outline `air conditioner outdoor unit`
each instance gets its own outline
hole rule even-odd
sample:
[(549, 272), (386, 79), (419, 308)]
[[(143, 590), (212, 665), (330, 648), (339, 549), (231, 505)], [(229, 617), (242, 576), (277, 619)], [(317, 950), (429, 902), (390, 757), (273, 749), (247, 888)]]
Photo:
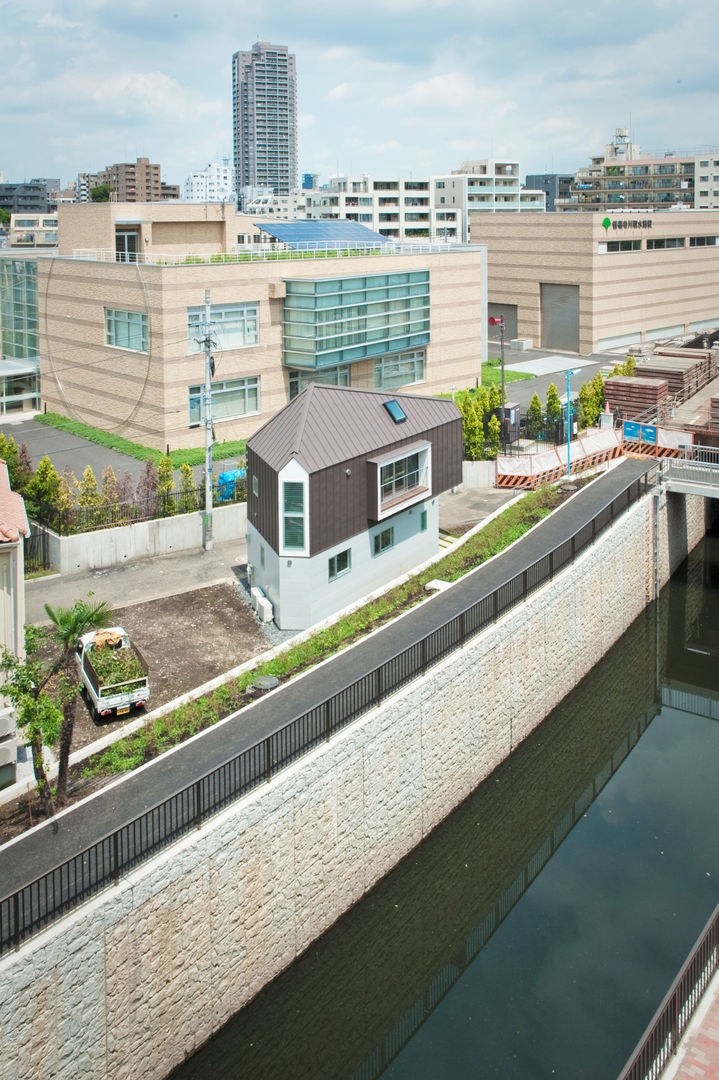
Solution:
[(16, 744), (14, 738), (0, 743), (0, 766), (15, 764), (17, 752), (16, 749)]
[(255, 586), (251, 588), (250, 592), (252, 607), (258, 613), (260, 600), (264, 598), (264, 594), (260, 588)]
[(15, 719), (10, 709), (5, 709), (0, 712), (0, 738), (13, 734), (15, 730)]
[(265, 596), (261, 596), (258, 602), (257, 614), (261, 622), (268, 622), (273, 620), (273, 608), (272, 604)]

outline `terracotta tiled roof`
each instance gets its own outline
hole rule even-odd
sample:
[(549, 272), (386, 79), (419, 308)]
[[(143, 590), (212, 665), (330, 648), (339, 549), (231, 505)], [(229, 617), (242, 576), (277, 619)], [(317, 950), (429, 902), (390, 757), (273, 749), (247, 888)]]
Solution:
[(0, 543), (17, 542), (21, 536), (29, 536), (30, 530), (22, 496), (10, 489), (9, 477), (6, 463), (0, 458)]

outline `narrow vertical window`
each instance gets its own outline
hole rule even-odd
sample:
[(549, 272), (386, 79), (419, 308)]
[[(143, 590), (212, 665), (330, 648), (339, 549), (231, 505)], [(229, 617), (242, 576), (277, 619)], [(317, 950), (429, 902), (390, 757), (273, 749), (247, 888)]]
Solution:
[(283, 485), (283, 543), (285, 548), (303, 549), (305, 545), (304, 538), (304, 487), (302, 482), (285, 481)]

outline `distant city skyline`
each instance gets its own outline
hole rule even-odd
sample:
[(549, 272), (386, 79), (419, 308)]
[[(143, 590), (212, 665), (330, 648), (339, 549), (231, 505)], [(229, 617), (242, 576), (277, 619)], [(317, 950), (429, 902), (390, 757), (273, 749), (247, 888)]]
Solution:
[(366, 0), (360, 17), (336, 4), (312, 12), (295, 0), (258, 4), (253, 29), (237, 33), (236, 6), (224, 0), (206, 8), (180, 0), (165, 10), (142, 0), (119, 6), (85, 0), (48, 7), (37, 0), (3, 5), (4, 61), (0, 74), (0, 128), (3, 134), (0, 167), (6, 182), (59, 175), (65, 185), (79, 173), (145, 155), (162, 166), (163, 179), (176, 184), (208, 163), (232, 155), (231, 56), (260, 40), (286, 44), (297, 59), (299, 171), (317, 173), (322, 183), (332, 174), (440, 175), (475, 157), (519, 160), (522, 173), (574, 172), (603, 150), (617, 127), (626, 127), (645, 153), (700, 151), (719, 145), (716, 57), (719, 37), (713, 4), (698, 0), (688, 8), (658, 0), (636, 0), (631, 6), (612, 0), (592, 10), (564, 1), (551, 14), (526, 0), (513, 0), (501, 7), (471, 0), (382, 0)]

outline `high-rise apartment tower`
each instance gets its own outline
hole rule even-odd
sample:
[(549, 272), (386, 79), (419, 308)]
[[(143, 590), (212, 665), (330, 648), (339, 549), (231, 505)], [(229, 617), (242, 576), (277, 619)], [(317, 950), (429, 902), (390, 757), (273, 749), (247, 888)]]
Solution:
[(250, 50), (233, 54), (233, 126), (235, 171), (238, 195), (247, 187), (272, 186), (276, 195), (289, 195), (297, 186), (297, 117), (295, 56), (285, 47), (258, 40)]

